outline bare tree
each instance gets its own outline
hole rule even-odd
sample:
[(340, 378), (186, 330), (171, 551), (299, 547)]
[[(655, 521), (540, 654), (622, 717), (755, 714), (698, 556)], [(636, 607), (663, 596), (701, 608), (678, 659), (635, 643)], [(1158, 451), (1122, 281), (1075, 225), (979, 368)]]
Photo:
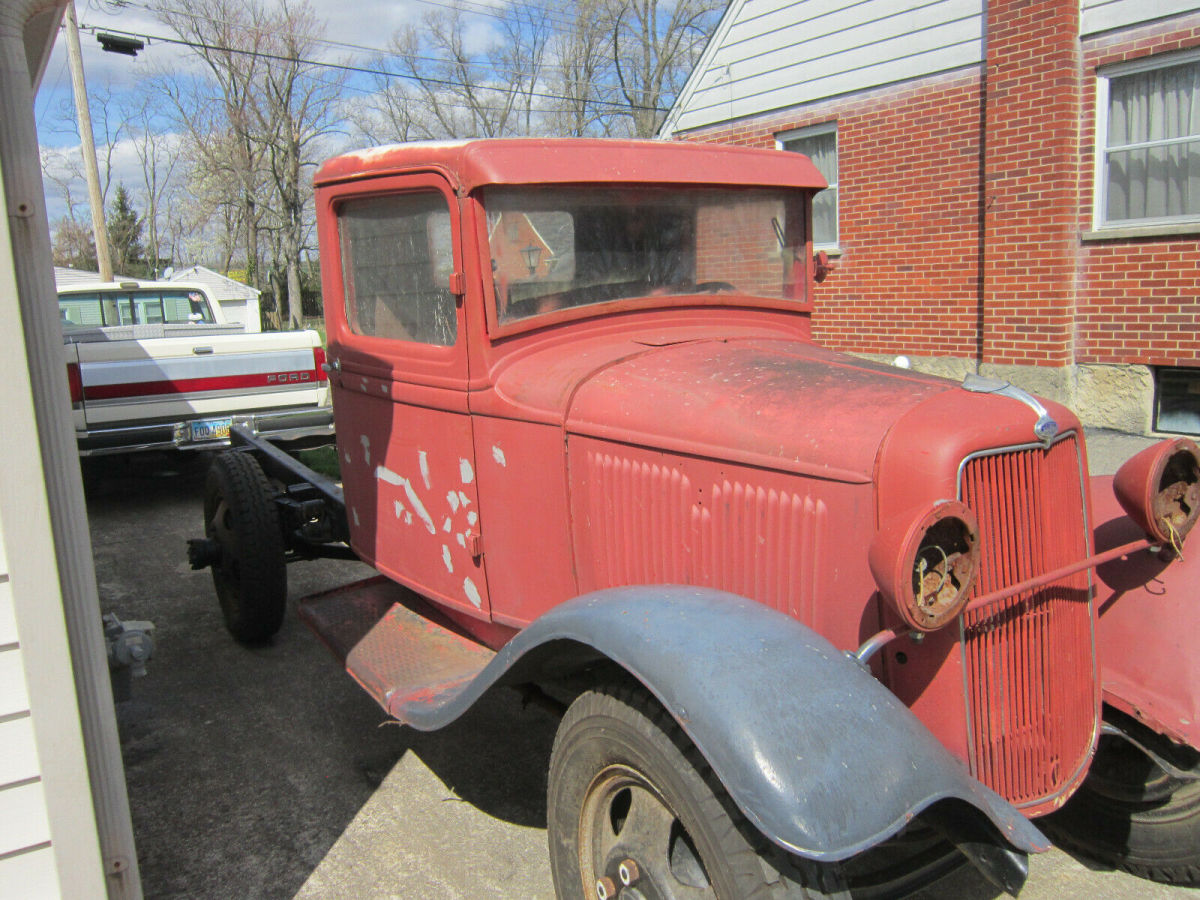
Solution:
[(302, 313), (302, 292), (300, 262), (310, 221), (311, 194), (309, 172), (318, 164), (321, 141), (340, 124), (338, 113), (343, 78), (318, 72), (304, 60), (312, 58), (321, 24), (305, 1), (280, 0), (274, 19), (273, 52), (263, 69), (258, 101), (252, 106), (255, 116), (253, 139), (261, 144), (271, 177), (279, 237), (277, 260), (282, 259), (287, 289), (286, 319), (294, 326), (299, 326)]
[[(367, 120), (371, 135), (379, 135), (380, 123), (391, 124), (384, 137), (395, 140), (413, 137), (491, 137), (515, 134), (623, 135), (652, 136), (685, 80), (725, 5), (719, 0), (526, 0), (497, 7), (482, 18), (473, 18), (459, 5), (426, 14), (418, 24), (400, 30), (392, 43), (393, 60), (383, 62), (404, 84), (383, 89)], [(477, 24), (487, 23), (494, 39), (478, 50)]]
[(179, 164), (178, 140), (171, 135), (165, 134), (157, 127), (154, 99), (144, 94), (128, 116), (135, 129), (132, 142), (142, 169), (145, 207), (145, 246), (147, 262), (156, 277), (159, 273), (159, 263), (163, 258), (161, 232), (161, 213), (164, 200), (174, 188), (173, 176)]
[(609, 37), (610, 31), (605, 21), (604, 0), (580, 0), (572, 7), (575, 17), (570, 27), (556, 31), (550, 41), (550, 54), (557, 64), (548, 67), (550, 92), (558, 97), (551, 102), (548, 123), (551, 133), (580, 137), (596, 134), (607, 134), (616, 96), (610, 76), (613, 72)]
[(611, 31), (611, 50), (615, 73), (621, 93), (626, 102), (634, 136), (649, 137), (654, 135), (701, 52), (724, 4), (710, 0), (609, 0), (608, 15)]
[(243, 3), (236, 0), (164, 0), (153, 8), (158, 17), (189, 42), (205, 65), (208, 77), (167, 74), (159, 81), (174, 107), (177, 121), (189, 134), (204, 163), (234, 174), (240, 190), (248, 275), (253, 286), (260, 287), (258, 190), (262, 183), (265, 146), (251, 131), (256, 117), (257, 83), (263, 70), (272, 26), (260, 3)]
[[(300, 260), (307, 244), (312, 221), (309, 173), (320, 159), (322, 139), (337, 127), (343, 79), (313, 65), (323, 25), (305, 0), (252, 0), (165, 0), (156, 8), (160, 17), (193, 45), (206, 70), (204, 75), (187, 78), (176, 75), (161, 79), (180, 122), (188, 130), (194, 153), (202, 160), (209, 174), (224, 173), (228, 177), (205, 180), (210, 188), (238, 185), (249, 280), (259, 288), (267, 271), (282, 270), (287, 286), (287, 300), (280, 303), (285, 321), (298, 322), (301, 308)], [(270, 268), (261, 265), (263, 233), (275, 251)]]

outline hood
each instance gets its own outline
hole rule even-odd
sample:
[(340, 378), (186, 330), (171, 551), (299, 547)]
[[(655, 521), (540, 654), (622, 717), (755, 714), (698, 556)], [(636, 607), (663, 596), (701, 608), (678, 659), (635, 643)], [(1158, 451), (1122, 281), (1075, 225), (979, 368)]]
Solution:
[(746, 340), (709, 340), (654, 347), (594, 371), (579, 382), (567, 414), (567, 430), (571, 433), (770, 467), (834, 480), (860, 483), (871, 482), (878, 450), (893, 423), (909, 411), (938, 394), (958, 389), (954, 382), (854, 359), (797, 341), (754, 339)]

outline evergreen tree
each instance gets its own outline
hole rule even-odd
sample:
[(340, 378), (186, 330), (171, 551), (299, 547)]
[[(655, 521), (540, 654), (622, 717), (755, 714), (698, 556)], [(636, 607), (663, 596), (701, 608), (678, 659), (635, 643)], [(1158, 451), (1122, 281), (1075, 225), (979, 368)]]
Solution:
[(140, 276), (145, 274), (146, 268), (143, 258), (142, 232), (144, 221), (133, 207), (128, 193), (123, 184), (119, 184), (107, 220), (108, 232), (114, 258), (114, 273)]

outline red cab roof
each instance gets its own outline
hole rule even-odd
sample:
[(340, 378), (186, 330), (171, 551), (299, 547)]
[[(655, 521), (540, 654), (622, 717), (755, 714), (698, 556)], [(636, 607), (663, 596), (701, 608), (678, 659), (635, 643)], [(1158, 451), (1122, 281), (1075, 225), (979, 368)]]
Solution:
[(483, 185), (568, 183), (655, 183), (822, 188), (827, 184), (808, 158), (792, 152), (685, 142), (561, 138), (557, 139), (513, 138), (447, 142), (421, 142), (390, 145), (348, 153), (327, 161), (316, 174), (315, 183), (319, 186), (383, 174), (434, 169), (444, 172), (459, 191), (468, 192)]

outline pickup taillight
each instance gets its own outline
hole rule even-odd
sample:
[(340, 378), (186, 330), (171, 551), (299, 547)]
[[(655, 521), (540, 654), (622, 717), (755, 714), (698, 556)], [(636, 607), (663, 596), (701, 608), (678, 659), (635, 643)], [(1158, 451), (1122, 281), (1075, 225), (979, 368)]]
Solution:
[(67, 363), (67, 372), (70, 396), (70, 400), (73, 408), (81, 408), (84, 399), (82, 382), (79, 363)]
[(323, 347), (314, 347), (314, 357), (315, 377), (318, 382), (328, 382), (328, 373), (326, 367), (327, 358), (326, 353)]

